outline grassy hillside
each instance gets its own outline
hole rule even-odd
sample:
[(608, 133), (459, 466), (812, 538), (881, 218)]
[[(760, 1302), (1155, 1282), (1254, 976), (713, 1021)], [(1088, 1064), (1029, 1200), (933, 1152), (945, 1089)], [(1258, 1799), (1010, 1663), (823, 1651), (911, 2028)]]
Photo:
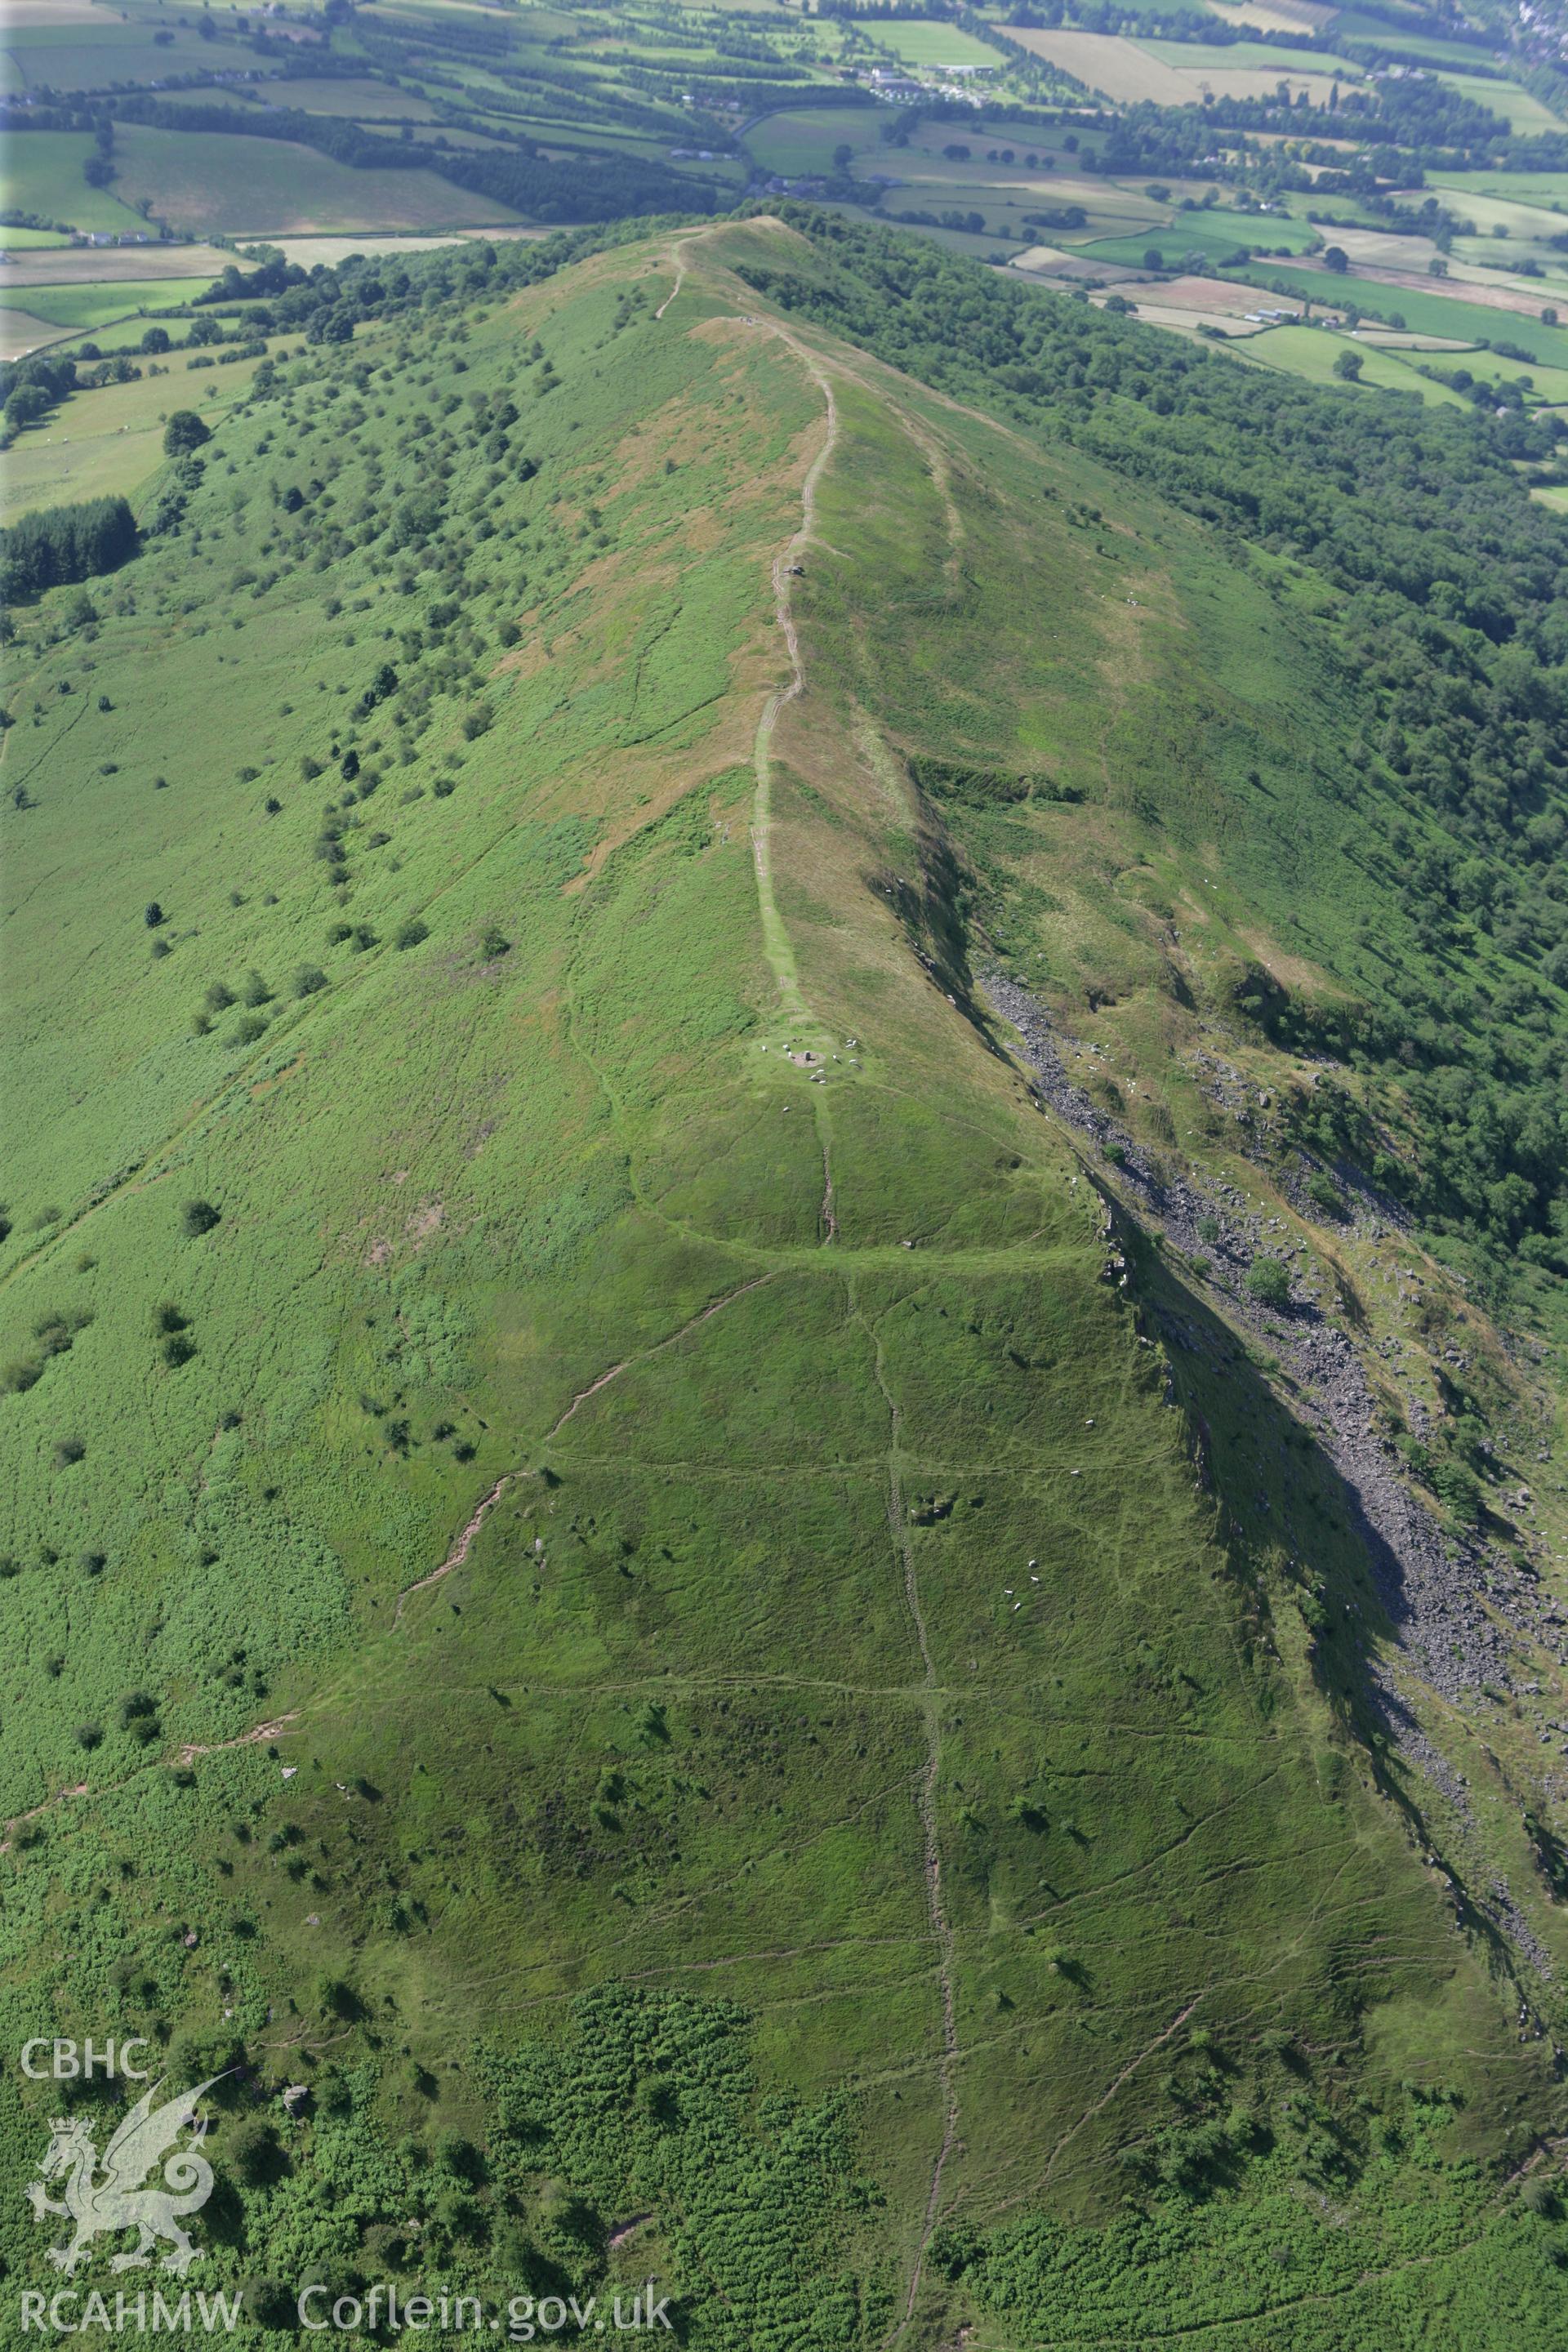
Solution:
[[(21, 611), (3, 769), (12, 1144), (1, 1266), (4, 1962), (5, 2033), (146, 2032), (190, 2083), (225, 2068), (205, 2283), (247, 2279), (256, 2337), (309, 2278), (564, 2294), (658, 2275), (693, 2345), (945, 2343), (1307, 2347), (1562, 2342), (1550, 2133), (1561, 2129), (1552, 1831), (1521, 1822), (1536, 1727), (1521, 1676), (1562, 1702), (1538, 1635), (1492, 1689), (1428, 1678), (1292, 1365), (1289, 1309), (1237, 1311), (1246, 1259), (1286, 1251), (1310, 1327), (1381, 1342), (1400, 1252), (1445, 1296), (1407, 1222), (1316, 1211), (1213, 1088), (1216, 1042), (1254, 1092), (1300, 1079), (1310, 1051), (1250, 1029), (1226, 989), (1259, 962), (1309, 1003), (1339, 995), (1363, 924), (1415, 936), (1367, 817), (1328, 788), (1363, 718), (1304, 562), (1270, 595), (1236, 535), (1089, 451), (1002, 383), (922, 387), (839, 333), (878, 259), (769, 220), (660, 234), (527, 286), (537, 256), (433, 256), (383, 333), (264, 366), (205, 446), (143, 488), (134, 562)], [(1105, 1146), (1050, 1112), (995, 992), (1004, 969), (1083, 1027), (1100, 1100), (1223, 1209), (1233, 1286), (1142, 1223)], [(5, 2079), (0, 2247), (14, 2279), (53, 2280), (21, 2193), (61, 2087)], [(1469, 1377), (1510, 1463), (1529, 1401), (1479, 1319)], [(1158, 335), (1040, 301), (1041, 331), (1167, 352)]]

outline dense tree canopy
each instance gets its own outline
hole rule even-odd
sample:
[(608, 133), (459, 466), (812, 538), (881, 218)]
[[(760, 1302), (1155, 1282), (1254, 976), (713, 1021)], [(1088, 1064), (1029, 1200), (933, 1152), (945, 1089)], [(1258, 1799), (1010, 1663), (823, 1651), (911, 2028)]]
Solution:
[(82, 581), (111, 570), (134, 551), (138, 535), (131, 509), (123, 497), (112, 497), (24, 514), (0, 535), (0, 598), (8, 602), (33, 595), (51, 586)]

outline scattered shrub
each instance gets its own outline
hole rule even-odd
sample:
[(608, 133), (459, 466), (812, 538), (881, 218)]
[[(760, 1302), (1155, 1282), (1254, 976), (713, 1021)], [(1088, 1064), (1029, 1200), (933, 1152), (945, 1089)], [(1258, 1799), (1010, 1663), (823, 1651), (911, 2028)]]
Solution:
[(1310, 1200), (1327, 1214), (1336, 1219), (1342, 1219), (1346, 1213), (1346, 1203), (1337, 1186), (1322, 1171), (1314, 1171), (1309, 1178), (1306, 1188)]
[(184, 409), (173, 412), (166, 423), (163, 445), (165, 457), (175, 457), (186, 455), (205, 444), (212, 437), (209, 429), (199, 415), (194, 411)]
[(484, 2159), (477, 2147), (461, 2134), (452, 2131), (442, 2135), (436, 2150), (437, 2163), (444, 2172), (471, 2187), (479, 2187), (487, 2176)]
[(1254, 1258), (1248, 1267), (1246, 1277), (1246, 1286), (1249, 1295), (1262, 1305), (1279, 1311), (1288, 1310), (1291, 1303), (1289, 1268), (1279, 1257), (1264, 1254)]
[(320, 1979), (317, 1989), (317, 2002), (323, 2016), (352, 2022), (363, 2014), (363, 2005), (356, 1992), (346, 1980), (329, 1975)]
[(257, 2116), (242, 2119), (228, 2144), (226, 2153), (234, 2174), (247, 2187), (258, 2188), (277, 2179), (283, 2168), (283, 2157), (271, 2126)]
[(1477, 1523), (1484, 1513), (1484, 1497), (1480, 1485), (1474, 1473), (1463, 1462), (1448, 1459), (1436, 1462), (1431, 1471), (1428, 1483), (1440, 1498), (1458, 1518), (1471, 1524)]
[(285, 2284), (273, 2278), (262, 2276), (247, 2280), (241, 2290), (245, 2308), (254, 2326), (274, 2334), (292, 2334), (297, 2324), (295, 2292)]

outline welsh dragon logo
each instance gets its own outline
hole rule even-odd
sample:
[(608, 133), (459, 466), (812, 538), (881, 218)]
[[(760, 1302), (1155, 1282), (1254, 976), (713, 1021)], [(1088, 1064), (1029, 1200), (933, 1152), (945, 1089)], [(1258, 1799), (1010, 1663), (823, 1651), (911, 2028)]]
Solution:
[[(209, 2121), (192, 2113), (195, 2104), (219, 2076), (155, 2108), (153, 2103), (163, 2084), (154, 2083), (120, 2123), (100, 2161), (89, 2117), (55, 2118), (37, 2179), (28, 2185), (27, 2195), (36, 2217), (64, 2216), (75, 2224), (69, 2245), (50, 2247), (47, 2259), (70, 2277), (91, 2252), (92, 2241), (102, 2232), (139, 2231), (137, 2246), (113, 2255), (110, 2267), (116, 2272), (149, 2265), (156, 2241), (170, 2242), (162, 2267), (181, 2275), (202, 2255), (180, 2223), (205, 2205), (214, 2187), (213, 2170), (200, 2150)], [(171, 2150), (163, 2170), (163, 2188), (142, 2186), (150, 2170)], [(63, 2200), (50, 2199), (45, 2184), (65, 2178)], [(174, 2145), (188, 2126), (193, 2137), (184, 2148)]]

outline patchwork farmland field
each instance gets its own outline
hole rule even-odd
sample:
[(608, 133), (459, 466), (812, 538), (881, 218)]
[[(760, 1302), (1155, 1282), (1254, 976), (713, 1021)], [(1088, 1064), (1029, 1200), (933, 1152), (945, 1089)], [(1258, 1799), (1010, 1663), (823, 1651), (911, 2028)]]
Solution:
[(910, 68), (966, 68), (997, 72), (1005, 60), (999, 50), (952, 26), (910, 22), (898, 22), (877, 26), (872, 36), (876, 47)]
[(58, 132), (28, 130), (8, 141), (5, 162), (5, 183), (8, 207), (27, 214), (62, 219), (79, 231), (115, 234), (145, 232), (147, 223), (110, 188), (92, 188), (84, 178), (84, 168), (95, 147), (89, 132)]
[(1245, 354), (1249, 362), (1286, 371), (1309, 383), (1331, 385), (1338, 382), (1337, 362), (1347, 350), (1352, 350), (1361, 362), (1355, 383), (1369, 390), (1397, 390), (1433, 404), (1464, 405), (1459, 394), (1444, 383), (1430, 381), (1392, 351), (1366, 346), (1347, 338), (1302, 326), (1280, 325), (1248, 340)]
[(1451, 295), (1430, 293), (1415, 287), (1271, 263), (1253, 265), (1247, 272), (1256, 285), (1279, 286), (1290, 295), (1339, 308), (1353, 302), (1370, 316), (1390, 321), (1396, 313), (1412, 330), (1478, 342), (1504, 339), (1531, 356), (1557, 366), (1568, 363), (1568, 329), (1518, 310), (1464, 299), (1469, 289), (1457, 286)]
[(1326, 102), (1333, 84), (1333, 59), (1322, 64), (1310, 52), (1310, 64), (1303, 68), (1300, 58), (1282, 49), (1266, 66), (1233, 61), (1231, 49), (1198, 48), (1188, 65), (1182, 43), (1145, 42), (1119, 36), (1068, 31), (1043, 32), (1014, 28), (1014, 36), (1029, 50), (1117, 103), (1181, 107), (1200, 105), (1207, 96), (1267, 99), (1284, 82), (1293, 103), (1303, 97), (1313, 105)]
[(132, 205), (144, 197), (174, 230), (188, 234), (256, 234), (503, 223), (515, 216), (484, 197), (457, 188), (430, 172), (397, 169), (372, 173), (352, 170), (314, 151), (285, 142), (132, 127), (120, 135), (121, 164), (118, 184)]
[(1045, 31), (1015, 27), (1013, 36), (1031, 53), (1059, 68), (1090, 89), (1124, 103), (1148, 102), (1175, 107), (1196, 102), (1196, 91), (1184, 76), (1141, 44), (1122, 37), (1068, 31)]
[(1447, 70), (1438, 76), (1445, 85), (1481, 107), (1502, 117), (1513, 130), (1537, 133), (1563, 131), (1564, 118), (1513, 82)]

